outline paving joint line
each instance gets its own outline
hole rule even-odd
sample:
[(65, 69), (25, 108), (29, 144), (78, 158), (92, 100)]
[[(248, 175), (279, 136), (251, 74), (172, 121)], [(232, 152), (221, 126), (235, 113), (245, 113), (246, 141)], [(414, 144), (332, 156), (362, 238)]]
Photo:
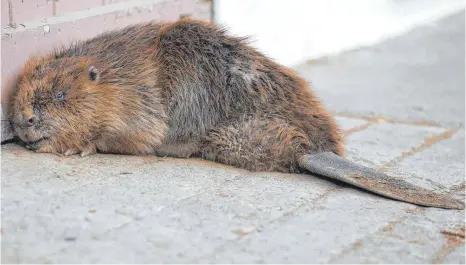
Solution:
[(343, 131), (343, 136), (347, 137), (348, 136), (354, 133), (362, 131), (375, 124), (374, 122), (368, 122), (364, 124), (359, 126), (348, 129)]
[[(405, 209), (406, 214), (405, 214), (400, 218), (396, 220), (388, 222), (388, 225), (382, 227), (373, 233), (365, 236), (357, 240), (349, 246), (343, 249), (335, 258), (331, 259), (329, 263), (335, 263), (339, 259), (343, 258), (347, 254), (356, 249), (364, 246), (362, 245), (362, 241), (372, 237), (382, 232), (391, 231), (394, 225), (398, 224), (405, 220), (412, 215), (416, 215), (421, 214), (425, 212), (425, 208), (419, 206), (415, 206), (415, 208)], [(464, 227), (456, 231), (451, 231), (441, 230), (440, 233), (444, 234), (446, 242), (438, 252), (432, 263), (441, 263), (444, 258), (448, 254), (454, 249), (464, 243)], [(460, 238), (459, 240), (463, 242), (453, 242), (448, 237)]]
[(395, 225), (401, 222), (407, 218), (409, 214), (406, 214), (401, 218), (397, 220), (389, 221), (387, 225), (381, 227), (376, 231), (371, 234), (367, 235), (365, 235), (362, 237), (356, 240), (348, 246), (343, 248), (341, 252), (333, 258), (330, 259), (328, 263), (336, 263), (337, 260), (342, 258), (353, 250), (361, 247), (362, 245), (362, 241), (366, 239), (383, 231), (387, 231), (392, 229), (393, 225)]
[(191, 260), (189, 263), (199, 263), (199, 261), (205, 258), (212, 257), (216, 255), (220, 250), (225, 249), (229, 245), (234, 243), (241, 239), (242, 239), (248, 236), (262, 231), (263, 227), (267, 226), (276, 222), (279, 222), (291, 217), (300, 209), (306, 206), (311, 202), (318, 202), (318, 205), (311, 207), (313, 209), (319, 207), (320, 203), (326, 200), (330, 194), (336, 193), (345, 187), (338, 185), (337, 187), (329, 189), (315, 198), (311, 200), (304, 202), (294, 209), (284, 213), (284, 214), (261, 225), (252, 230), (251, 232), (240, 235), (233, 239), (227, 241), (223, 244), (213, 249), (211, 253), (202, 256)]
[(395, 157), (389, 161), (381, 165), (376, 167), (376, 170), (381, 171), (383, 171), (391, 167), (392, 167), (400, 162), (404, 159), (420, 152), (424, 150), (429, 148), (435, 144), (441, 141), (449, 139), (459, 130), (456, 129), (450, 129), (440, 134), (424, 138), (424, 140), (422, 144), (406, 152), (402, 152), (400, 155)]
[(457, 229), (456, 231), (443, 230), (439, 231), (444, 235), (444, 241), (445, 239), (443, 246), (437, 251), (436, 256), (431, 262), (433, 264), (443, 263), (446, 256), (452, 252), (455, 249), (460, 246), (465, 244), (465, 229), (464, 224), (462, 227)]
[(408, 208), (403, 211), (407, 212), (401, 218), (391, 221), (388, 222), (388, 224), (382, 227), (373, 233), (366, 235), (361, 238), (357, 240), (352, 244), (346, 248), (343, 249), (335, 258), (331, 259), (329, 263), (335, 263), (338, 259), (342, 258), (351, 251), (362, 246), (361, 244), (363, 240), (367, 239), (382, 232), (390, 231), (392, 230), (394, 225), (398, 224), (407, 219), (409, 216), (414, 215), (420, 214), (425, 212), (425, 208), (424, 208), (420, 206), (413, 206), (416, 208)]
[(384, 123), (401, 124), (412, 125), (428, 127), (443, 127), (439, 124), (440, 123), (421, 120), (407, 121), (409, 120), (401, 120), (376, 116), (370, 116), (351, 113), (343, 112), (331, 112), (334, 116), (338, 116), (347, 118), (351, 118), (360, 119), (375, 123)]

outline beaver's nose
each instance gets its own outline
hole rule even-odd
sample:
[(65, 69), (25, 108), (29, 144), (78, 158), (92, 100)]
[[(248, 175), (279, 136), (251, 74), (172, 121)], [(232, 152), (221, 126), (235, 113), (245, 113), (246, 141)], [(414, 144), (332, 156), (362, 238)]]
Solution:
[(31, 126), (32, 126), (36, 124), (37, 124), (38, 120), (36, 116), (33, 115), (25, 117), (25, 125), (30, 127)]

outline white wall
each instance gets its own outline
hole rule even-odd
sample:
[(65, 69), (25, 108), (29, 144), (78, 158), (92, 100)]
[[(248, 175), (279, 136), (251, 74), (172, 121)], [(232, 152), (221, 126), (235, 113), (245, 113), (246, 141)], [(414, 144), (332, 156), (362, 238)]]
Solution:
[(233, 34), (252, 36), (254, 46), (279, 62), (290, 66), (295, 65), (305, 60), (361, 46), (373, 44), (384, 39), (400, 34), (420, 25), (434, 21), (449, 14), (459, 11), (464, 8), (464, 0), (215, 0), (215, 19), (218, 24), (226, 25)]

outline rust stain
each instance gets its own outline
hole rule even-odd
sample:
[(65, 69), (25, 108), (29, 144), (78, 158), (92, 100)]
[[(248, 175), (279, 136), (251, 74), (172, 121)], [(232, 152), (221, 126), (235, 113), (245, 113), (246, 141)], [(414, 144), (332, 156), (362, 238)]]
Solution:
[(378, 123), (385, 123), (402, 124), (433, 127), (441, 127), (440, 123), (426, 121), (422, 120), (414, 121), (398, 120), (375, 116), (368, 116), (362, 115), (343, 112), (333, 112), (333, 115), (350, 118), (354, 118), (361, 119), (371, 122)]
[(397, 224), (401, 222), (401, 220), (395, 220), (393, 221), (389, 221), (387, 225), (379, 229), (381, 230), (378, 231), (385, 232), (389, 232), (393, 231), (393, 227)]
[(446, 256), (448, 254), (457, 247), (458, 247), (464, 244), (465, 240), (465, 228), (464, 226), (459, 229), (455, 231), (442, 230), (441, 232), (445, 237), (445, 241), (444, 245), (440, 251), (438, 252), (437, 257), (433, 262), (434, 263), (442, 263), (442, 262)]
[(353, 245), (354, 248), (360, 248), (362, 246), (362, 242), (359, 240), (357, 240)]
[(392, 231), (393, 230), (393, 226), (390, 224), (388, 225), (381, 230), (385, 231)]
[(237, 235), (240, 236), (245, 236), (257, 231), (259, 230), (256, 228), (252, 228), (254, 229), (238, 229), (230, 231)]
[(91, 213), (96, 213), (96, 210), (92, 209), (87, 212)]

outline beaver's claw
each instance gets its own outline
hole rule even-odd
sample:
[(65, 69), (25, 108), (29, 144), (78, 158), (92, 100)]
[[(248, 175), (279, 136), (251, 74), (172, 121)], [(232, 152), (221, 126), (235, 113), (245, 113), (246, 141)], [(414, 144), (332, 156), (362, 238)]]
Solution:
[(82, 150), (74, 148), (69, 149), (64, 152), (63, 155), (68, 156), (79, 154), (82, 157), (88, 156), (88, 155), (96, 153), (95, 148), (91, 147), (87, 147)]
[(74, 155), (79, 153), (80, 151), (76, 149), (70, 149), (66, 150), (63, 154), (65, 156), (69, 156)]

